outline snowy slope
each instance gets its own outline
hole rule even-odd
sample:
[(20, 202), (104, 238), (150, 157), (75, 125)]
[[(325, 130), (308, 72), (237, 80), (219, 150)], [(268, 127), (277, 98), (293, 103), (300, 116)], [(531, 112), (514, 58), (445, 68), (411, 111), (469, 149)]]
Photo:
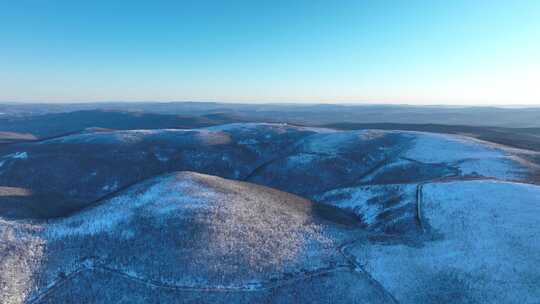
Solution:
[(368, 272), (402, 303), (444, 303), (448, 302), (469, 303), (537, 303), (540, 298), (540, 276), (537, 270), (540, 269), (540, 258), (537, 254), (540, 250), (540, 228), (538, 221), (540, 214), (540, 187), (524, 184), (493, 181), (468, 181), (464, 182), (433, 183), (424, 185), (421, 204), (421, 215), (427, 229), (424, 243), (416, 248), (406, 244), (365, 244), (356, 246), (352, 251)]
[[(347, 295), (375, 303), (383, 303), (388, 300), (366, 277), (353, 273), (351, 264), (339, 251), (340, 244), (352, 239), (359, 230), (353, 217), (348, 219), (337, 209), (340, 220), (336, 222), (331, 215), (332, 209), (320, 210), (312, 203), (299, 197), (264, 187), (191, 172), (180, 172), (157, 177), (135, 185), (113, 197), (71, 216), (28, 227), (19, 222), (2, 222), (0, 227), (4, 231), (20, 231), (29, 238), (6, 238), (10, 248), (20, 248), (8, 254), (11, 258), (0, 264), (9, 274), (21, 271), (19, 284), (10, 285), (11, 275), (0, 275), (0, 286), (6, 286), (5, 294), (13, 295), (9, 303), (20, 303), (22, 299), (40, 299), (46, 291), (66, 281), (77, 280), (85, 276), (102, 276), (104, 271), (110, 273), (106, 290), (92, 292), (73, 285), (70, 294), (53, 296), (71, 300), (76, 293), (83, 299), (90, 299), (99, 295), (105, 298), (116, 296), (116, 288), (133, 281), (171, 290), (191, 291), (190, 296), (208, 291), (261, 292), (263, 300), (272, 302), (273, 294), (265, 294), (268, 288), (276, 289), (277, 294), (294, 283), (302, 290), (300, 297), (309, 297), (317, 284), (338, 284), (342, 280), (348, 280), (339, 291), (345, 302), (353, 301)], [(154, 289), (146, 287), (134, 295), (135, 299), (146, 294), (152, 294)], [(346, 291), (356, 286), (363, 286), (363, 291)], [(332, 290), (322, 297), (334, 298)], [(130, 293), (124, 293), (125, 301), (130, 301)], [(37, 252), (33, 243), (43, 244)], [(22, 240), (28, 247), (15, 245)], [(279, 298), (287, 298), (285, 293)]]
[(502, 179), (521, 179), (526, 172), (525, 169), (519, 166), (513, 161), (509, 152), (499, 147), (467, 137), (452, 135), (437, 134), (416, 132), (409, 132), (412, 134), (419, 134), (415, 138), (413, 147), (404, 154), (404, 157), (423, 163), (428, 163), (432, 164), (443, 163), (450, 164), (456, 167), (460, 170), (462, 175), (475, 175), (496, 177)]
[(314, 198), (315, 201), (334, 206), (355, 213), (361, 222), (367, 229), (377, 231), (389, 233), (401, 233), (416, 232), (418, 228), (416, 221), (416, 196), (417, 184), (386, 184), (384, 185), (366, 185), (354, 187), (337, 189), (326, 192)]

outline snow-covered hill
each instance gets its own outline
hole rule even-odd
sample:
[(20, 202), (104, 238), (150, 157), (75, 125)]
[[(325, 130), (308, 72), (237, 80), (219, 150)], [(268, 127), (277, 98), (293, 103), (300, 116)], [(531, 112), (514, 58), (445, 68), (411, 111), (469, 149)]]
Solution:
[(419, 303), (461, 302), (534, 303), (540, 281), (534, 270), (540, 266), (537, 219), (540, 215), (540, 189), (532, 178), (539, 168), (525, 160), (538, 155), (534, 152), (509, 148), (461, 136), (403, 131), (342, 131), (277, 124), (244, 123), (189, 130), (172, 129), (113, 131), (96, 129), (48, 140), (2, 146), (0, 152), (0, 303), (176, 303), (180, 300), (187, 303)]
[[(191, 130), (139, 130), (104, 132), (86, 132), (39, 142), (14, 145), (4, 148), (0, 158), (0, 185), (25, 189), (33, 194), (19, 199), (18, 205), (13, 207), (7, 202), (0, 210), (1, 215), (13, 218), (48, 218), (68, 214), (132, 184), (163, 173), (186, 170), (257, 183), (317, 200), (325, 192), (371, 184), (395, 184), (419, 182), (450, 176), (485, 176), (508, 180), (526, 180), (529, 172), (526, 162), (518, 157), (519, 153), (463, 137), (413, 132), (383, 131), (338, 131), (327, 129), (297, 127), (284, 124), (235, 124)], [(0, 196), (0, 202), (9, 198)]]
[(401, 303), (537, 303), (540, 298), (540, 258), (537, 254), (540, 250), (540, 187), (526, 184), (504, 182), (488, 180), (437, 182), (425, 184), (421, 189), (419, 206), (419, 216), (424, 223), (425, 231), (422, 236), (417, 238), (422, 243), (414, 246), (405, 243), (389, 245), (382, 243), (358, 243), (351, 252), (371, 275)]
[[(369, 279), (354, 271), (354, 266), (340, 251), (340, 246), (361, 232), (354, 218), (338, 209), (320, 209), (314, 204), (299, 197), (265, 187), (189, 172), (180, 172), (154, 178), (135, 185), (113, 197), (68, 217), (39, 224), (27, 224), (3, 221), (0, 225), (4, 235), (17, 236), (5, 238), (7, 256), (0, 262), (3, 303), (18, 303), (22, 301), (66, 302), (75, 299), (84, 303), (97, 299), (104, 304), (120, 300), (132, 303), (146, 297), (159, 297), (158, 290), (196, 298), (207, 292), (235, 293), (235, 302), (250, 303), (255, 299), (273, 303), (292, 303), (297, 299), (310, 299), (316, 293), (321, 300), (342, 299), (345, 303), (360, 299), (375, 303), (383, 303), (386, 297)], [(92, 278), (99, 280), (108, 272), (107, 286), (99, 289), (82, 284), (65, 291), (64, 284)], [(280, 290), (292, 287), (300, 288), (295, 297), (285, 301), (290, 295)], [(228, 299), (208, 300), (198, 299), (199, 303), (227, 303)], [(331, 290), (317, 290), (319, 284), (337, 286)], [(138, 291), (132, 294), (125, 285), (138, 284)]]

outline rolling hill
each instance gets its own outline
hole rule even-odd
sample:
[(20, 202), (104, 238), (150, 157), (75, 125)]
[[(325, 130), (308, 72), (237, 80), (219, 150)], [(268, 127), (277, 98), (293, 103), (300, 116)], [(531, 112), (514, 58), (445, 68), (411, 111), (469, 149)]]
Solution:
[(112, 302), (147, 303), (259, 303), (436, 303), (456, 300), (467, 304), (487, 299), (501, 304), (516, 299), (523, 303), (534, 303), (538, 278), (534, 271), (540, 263), (535, 255), (540, 247), (535, 237), (539, 233), (535, 220), (539, 214), (538, 164), (530, 162), (539, 152), (509, 147), (461, 135), (397, 130), (345, 130), (264, 123), (237, 123), (190, 129), (146, 129), (124, 130), (90, 129), (52, 138), (0, 145), (0, 297), (2, 303), (108, 303)]
[[(340, 252), (340, 246), (355, 236), (359, 228), (353, 216), (336, 208), (323, 208), (299, 197), (261, 186), (190, 172), (179, 172), (156, 177), (134, 185), (112, 197), (68, 217), (41, 223), (1, 222), (0, 228), (4, 236), (0, 276), (5, 303), (24, 301), (46, 303), (93, 302), (96, 298), (101, 302), (158, 302), (161, 297), (181, 297), (188, 302), (207, 303), (226, 303), (233, 301), (240, 303), (264, 302), (269, 303), (292, 303), (317, 299), (326, 303), (339, 298), (342, 302), (366, 301), (372, 303), (384, 303), (388, 298)], [(220, 298), (211, 296), (203, 299), (201, 294), (221, 293), (227, 296)], [(335, 286), (331, 292), (319, 290), (324, 285)], [(297, 291), (294, 297), (286, 290), (294, 287)], [(106, 286), (101, 285), (105, 276)], [(129, 289), (138, 286), (134, 292)]]

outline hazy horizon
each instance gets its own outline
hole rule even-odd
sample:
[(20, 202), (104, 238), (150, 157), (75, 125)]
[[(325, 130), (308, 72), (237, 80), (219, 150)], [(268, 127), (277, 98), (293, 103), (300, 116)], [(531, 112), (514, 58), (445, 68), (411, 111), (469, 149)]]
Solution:
[(304, 102), (287, 102), (243, 101), (223, 101), (201, 100), (197, 101), (187, 100), (168, 100), (164, 101), (142, 100), (138, 101), (124, 100), (82, 101), (0, 101), (0, 105), (11, 105), (15, 106), (20, 105), (77, 105), (122, 104), (149, 104), (156, 103), (160, 104), (175, 103), (204, 103), (230, 105), (278, 106), (351, 106), (382, 107), (386, 106), (393, 107), (410, 107), (457, 108), (489, 108), (512, 109), (540, 109), (540, 104), (474, 104), (470, 103), (466, 104), (455, 104), (429, 103), (423, 104), (388, 102), (384, 103), (368, 102)]
[(309, 1), (258, 3), (247, 1), (163, 1), (147, 3), (93, 1), (88, 3), (67, 1), (43, 2), (12, 2), (2, 4), (0, 12), (0, 38), (4, 45), (0, 49), (0, 101), (20, 103), (166, 102), (187, 101), (264, 104), (270, 103), (321, 104), (372, 104), (540, 107), (540, 90), (536, 87), (540, 73), (540, 2), (531, 0), (507, 2), (497, 1), (418, 1), (345, 1), (337, 3)]

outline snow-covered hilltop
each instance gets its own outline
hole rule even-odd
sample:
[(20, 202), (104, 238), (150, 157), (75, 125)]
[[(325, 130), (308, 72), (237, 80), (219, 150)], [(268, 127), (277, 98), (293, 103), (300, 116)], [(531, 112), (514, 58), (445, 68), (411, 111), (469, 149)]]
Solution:
[[(355, 238), (355, 231), (361, 233), (354, 217), (336, 209), (329, 208), (321, 209), (309, 201), (296, 196), (261, 186), (190, 172), (180, 172), (157, 177), (135, 185), (113, 197), (68, 217), (41, 224), (25, 225), (15, 222), (0, 222), (3, 231), (14, 231), (29, 238), (17, 238), (23, 245), (12, 251), (0, 262), (2, 269), (10, 271), (0, 273), (0, 281), (7, 283), (2, 291), (6, 303), (17, 303), (23, 300), (50, 303), (62, 303), (74, 298), (83, 303), (90, 302), (99, 294), (100, 301), (110, 303), (128, 299), (146, 298), (153, 302), (161, 302), (161, 290), (167, 290), (171, 297), (197, 299), (202, 292), (231, 293), (227, 298), (203, 302), (208, 303), (236, 301), (243, 302), (289, 302), (287, 289), (293, 287), (301, 289), (302, 293), (294, 298), (309, 302), (318, 299), (350, 301), (357, 299), (382, 303), (387, 297), (368, 280), (355, 274), (354, 265), (340, 253), (340, 245)], [(136, 284), (141, 290), (133, 292), (124, 284)], [(332, 291), (319, 289), (319, 285), (335, 285)], [(99, 282), (109, 276), (108, 286), (101, 286)], [(9, 285), (16, 275), (19, 283)], [(337, 288), (344, 279), (347, 284)], [(89, 285), (87, 280), (99, 283)]]
[[(540, 267), (540, 261), (535, 257), (540, 247), (540, 227), (534, 223), (540, 215), (540, 188), (532, 178), (539, 168), (526, 160), (536, 152), (513, 149), (461, 136), (407, 131), (343, 131), (278, 124), (242, 123), (179, 131), (175, 129), (114, 131), (93, 129), (53, 139), (3, 146), (0, 156), (0, 303), (51, 303), (79, 301), (174, 303), (180, 301), (198, 303), (314, 303), (435, 303), (452, 301), (506, 303), (514, 297), (521, 303), (534, 303), (540, 278), (532, 270)], [(502, 294), (492, 294), (504, 288), (513, 290)]]

